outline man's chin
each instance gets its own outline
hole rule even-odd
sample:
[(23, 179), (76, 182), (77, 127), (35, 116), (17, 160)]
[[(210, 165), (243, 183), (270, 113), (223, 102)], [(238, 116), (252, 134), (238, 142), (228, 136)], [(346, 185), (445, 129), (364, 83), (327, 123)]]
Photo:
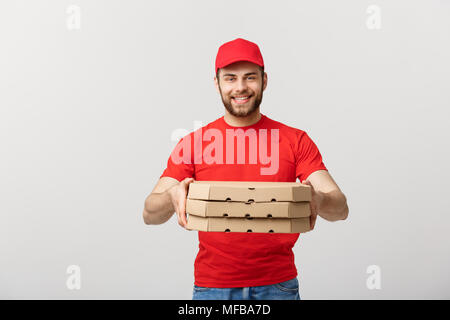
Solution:
[(240, 117), (246, 117), (254, 113), (258, 108), (246, 107), (234, 107), (232, 106), (230, 111), (229, 107), (228, 110), (233, 116)]

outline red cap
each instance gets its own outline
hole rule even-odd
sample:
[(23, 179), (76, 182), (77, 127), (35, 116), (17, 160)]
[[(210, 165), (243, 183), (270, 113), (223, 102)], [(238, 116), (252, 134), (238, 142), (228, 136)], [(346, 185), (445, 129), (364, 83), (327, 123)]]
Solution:
[(264, 62), (261, 53), (257, 44), (241, 38), (237, 38), (220, 46), (216, 58), (215, 65), (215, 69), (216, 73), (219, 68), (222, 68), (232, 63), (239, 61), (248, 61), (256, 64), (264, 68)]

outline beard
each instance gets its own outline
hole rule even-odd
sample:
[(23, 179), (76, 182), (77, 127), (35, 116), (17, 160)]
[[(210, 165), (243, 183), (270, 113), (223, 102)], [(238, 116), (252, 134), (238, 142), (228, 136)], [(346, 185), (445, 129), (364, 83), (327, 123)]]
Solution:
[[(250, 101), (247, 103), (243, 105), (234, 105), (234, 107), (232, 103), (232, 99), (231, 96), (227, 99), (226, 99), (225, 100), (219, 85), (219, 89), (221, 96), (222, 101), (225, 107), (231, 115), (238, 117), (246, 117), (252, 114), (257, 110), (259, 109), (261, 102), (262, 102), (263, 92), (262, 87), (260, 92), (255, 97), (254, 102), (250, 105)], [(252, 95), (251, 100), (253, 97)]]

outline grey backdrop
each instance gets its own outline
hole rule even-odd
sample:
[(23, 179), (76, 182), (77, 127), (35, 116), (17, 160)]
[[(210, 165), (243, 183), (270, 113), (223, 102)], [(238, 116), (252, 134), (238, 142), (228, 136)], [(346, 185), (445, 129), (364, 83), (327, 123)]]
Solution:
[[(196, 120), (206, 124), (223, 115), (225, 110), (213, 84), (215, 54), (221, 44), (241, 36), (258, 44), (265, 60), (268, 82), (260, 111), (274, 119), (308, 132), (321, 151), (327, 168), (347, 197), (350, 211), (348, 220), (332, 223), (319, 218), (314, 231), (301, 236), (294, 249), (300, 284), (300, 294), (303, 299), (450, 299), (449, 173), (446, 166), (450, 161), (449, 145), (450, 69), (450, 2), (445, 0), (307, 1), (24, 1), (10, 0), (0, 4), (0, 127), (1, 131), (0, 178), (0, 299), (192, 299), (193, 265), (198, 248), (197, 233), (181, 229), (174, 217), (164, 225), (146, 226), (142, 219), (143, 204), (165, 167), (174, 143), (172, 135), (185, 130), (192, 131)], [(72, 290), (66, 285), (69, 265), (81, 267), (81, 289)], [(367, 267), (377, 265), (381, 271), (381, 289), (369, 289)], [(73, 29), (73, 4), (80, 11), (78, 28)]]

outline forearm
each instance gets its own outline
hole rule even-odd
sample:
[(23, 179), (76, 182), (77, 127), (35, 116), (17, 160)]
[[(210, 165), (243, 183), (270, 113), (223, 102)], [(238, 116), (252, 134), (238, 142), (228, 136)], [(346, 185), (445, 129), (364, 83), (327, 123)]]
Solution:
[(348, 208), (347, 201), (345, 195), (340, 191), (337, 190), (326, 193), (321, 193), (322, 197), (318, 209), (318, 215), (326, 220), (331, 221), (344, 220), (347, 218), (349, 209)]
[(161, 224), (169, 220), (175, 211), (175, 210), (171, 201), (169, 193), (166, 191), (161, 193), (154, 193), (149, 195), (145, 201), (143, 216), (144, 222), (147, 224)]

